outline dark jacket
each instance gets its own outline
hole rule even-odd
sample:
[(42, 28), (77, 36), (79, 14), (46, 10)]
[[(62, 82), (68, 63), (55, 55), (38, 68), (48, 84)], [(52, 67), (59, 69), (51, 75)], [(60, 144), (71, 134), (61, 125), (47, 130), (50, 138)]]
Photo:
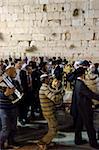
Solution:
[(71, 114), (73, 117), (77, 117), (79, 110), (80, 108), (84, 113), (84, 114), (88, 115), (93, 113), (92, 105), (93, 103), (92, 104), (92, 99), (94, 99), (99, 100), (99, 95), (91, 91), (83, 81), (79, 79), (77, 79), (73, 90), (72, 102), (71, 107)]
[(62, 76), (63, 70), (59, 65), (55, 68), (54, 72), (55, 76), (58, 80), (62, 80)]
[(35, 69), (32, 73), (32, 85), (33, 91), (39, 91), (41, 85), (40, 81), (40, 77), (39, 73), (37, 69)]
[(25, 70), (21, 70), (20, 72), (20, 76), (21, 84), (23, 91), (24, 94), (26, 94), (28, 90), (28, 84), (26, 72)]

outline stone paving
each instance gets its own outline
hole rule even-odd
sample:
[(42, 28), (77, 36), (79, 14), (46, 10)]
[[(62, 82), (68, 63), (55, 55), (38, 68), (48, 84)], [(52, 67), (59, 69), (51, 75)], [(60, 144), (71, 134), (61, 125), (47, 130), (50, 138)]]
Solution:
[[(39, 139), (45, 134), (47, 130), (47, 126), (46, 122), (34, 122), (33, 124), (29, 124), (23, 127), (18, 126), (18, 133), (16, 139), (16, 141), (20, 143), (19, 146), (20, 144), (19, 148), (16, 149), (19, 150), (38, 150), (38, 148), (36, 144), (38, 140)], [(93, 149), (88, 145), (90, 144), (86, 144), (82, 146), (76, 146), (74, 143), (74, 132), (63, 131), (59, 131), (57, 135), (53, 140), (53, 141), (55, 144), (54, 146), (50, 146), (49, 145), (48, 150), (95, 150)], [(83, 132), (83, 138), (88, 140), (86, 132)]]

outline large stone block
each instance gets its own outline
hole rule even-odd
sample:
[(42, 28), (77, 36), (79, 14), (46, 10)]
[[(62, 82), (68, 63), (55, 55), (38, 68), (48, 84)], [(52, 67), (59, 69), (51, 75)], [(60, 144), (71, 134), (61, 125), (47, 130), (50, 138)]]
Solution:
[(42, 34), (32, 34), (32, 39), (35, 41), (44, 41), (44, 35)]
[(16, 7), (14, 6), (7, 6), (8, 8), (8, 13), (11, 14), (16, 13), (17, 15), (17, 12), (15, 12)]
[(6, 16), (7, 15), (3, 14), (1, 15), (0, 16), (0, 21), (3, 21), (1, 22), (6, 21)]
[(17, 40), (11, 40), (7, 43), (9, 47), (12, 46), (17, 46), (18, 43)]
[(69, 19), (63, 20), (62, 18), (61, 22), (61, 26), (70, 26), (71, 24), (71, 19)]
[(29, 16), (30, 16), (30, 20), (36, 20), (36, 14), (34, 13), (30, 13)]
[(70, 10), (71, 6), (70, 2), (68, 3), (69, 2), (65, 2), (64, 7), (64, 11), (66, 11)]
[(65, 21), (66, 17), (66, 13), (64, 12), (60, 12), (59, 17), (59, 19), (64, 19)]
[(22, 47), (26, 46), (24, 47), (29, 47), (29, 42), (27, 41), (20, 41), (19, 43), (18, 41), (18, 46), (24, 46)]
[(3, 20), (8, 21), (16, 20), (16, 16), (15, 14), (15, 18), (13, 18), (14, 14), (13, 15), (9, 14), (2, 14), (1, 17), (1, 21), (5, 21)]
[(7, 47), (8, 46), (8, 42), (0, 42), (0, 46), (3, 47)]
[(26, 21), (17, 21), (16, 24), (16, 28), (20, 28), (29, 27), (30, 26), (30, 22)]
[[(16, 6), (20, 5), (20, 4), (19, 0), (16, 0), (12, 1), (14, 0), (9, 0), (8, 3), (9, 6)], [(20, 0), (20, 1), (21, 1), (22, 0)], [(22, 3), (21, 4), (22, 6)]]
[(17, 15), (18, 21), (23, 21), (24, 19), (24, 15), (25, 14), (21, 13)]
[(63, 12), (67, 10), (63, 10), (65, 9), (64, 7), (64, 3), (60, 4), (54, 4), (57, 5), (58, 9), (58, 12), (62, 12), (63, 11)]
[(38, 12), (42, 12), (43, 8), (42, 10), (42, 5), (36, 4), (31, 6), (30, 7), (30, 11), (32, 12), (36, 12), (34, 13)]
[(18, 5), (22, 6), (27, 5), (29, 4), (29, 0), (16, 0), (18, 1)]
[(59, 41), (60, 40), (60, 36), (62, 35), (58, 34), (52, 33), (54, 34), (51, 34), (47, 37), (49, 37), (48, 40), (50, 41), (54, 41), (52, 40), (56, 41)]
[(3, 6), (2, 9), (2, 13), (7, 14), (8, 14), (8, 7), (7, 6)]
[(2, 6), (7, 5), (8, 7), (9, 1), (10, 0), (2, 0), (1, 3), (2, 1)]
[(99, 10), (94, 10), (94, 18), (99, 18)]
[(99, 7), (99, 0), (90, 0), (90, 9), (97, 9), (98, 11)]
[(54, 0), (54, 3), (65, 3), (65, 0)]
[(54, 0), (49, 0), (50, 5), (51, 4), (54, 4)]
[(25, 21), (29, 21), (30, 19), (30, 15), (28, 13), (24, 13), (24, 19)]
[(51, 34), (52, 32), (52, 30), (47, 26), (48, 27), (43, 27), (37, 28), (38, 32), (42, 34)]
[(30, 5), (25, 5), (24, 8), (23, 8), (25, 13), (30, 13)]
[(77, 8), (77, 9), (84, 10), (88, 10), (89, 3), (88, 0), (87, 1), (85, 0), (75, 0), (71, 2), (71, 11), (72, 11)]
[(48, 4), (47, 7), (47, 12), (53, 12), (58, 11), (58, 4)]
[(76, 30), (71, 32), (71, 40), (81, 40), (79, 41), (84, 40), (92, 40), (93, 38), (93, 31), (91, 30), (86, 29), (88, 28), (83, 29), (85, 28), (81, 29), (76, 29)]
[(41, 21), (38, 21), (37, 20), (33, 21), (33, 23), (34, 29), (36, 27), (40, 27), (41, 25)]
[(36, 26), (37, 27), (33, 27), (32, 30), (32, 34), (39, 34), (40, 33), (40, 29)]
[(89, 47), (99, 47), (99, 40), (95, 40), (97, 41), (93, 40), (89, 42)]
[[(10, 28), (14, 28), (16, 26), (16, 22), (15, 21), (11, 22), (13, 21), (9, 21), (8, 23), (7, 21), (7, 27)], [(0, 22), (0, 24), (1, 24), (1, 23)]]
[(28, 33), (29, 29), (28, 31), (28, 28), (24, 28), (20, 27), (22, 28), (15, 28), (14, 31), (15, 34), (23, 34)]
[(0, 0), (0, 6), (3, 6), (3, 2), (4, 1)]
[(16, 34), (14, 35), (13, 33), (13, 39), (19, 41), (28, 41), (32, 40), (32, 36), (29, 34)]
[(81, 46), (86, 48), (86, 46), (87, 48), (89, 44), (90, 43), (84, 40), (81, 40)]
[(57, 41), (48, 41), (48, 47), (53, 47), (57, 45)]
[(47, 13), (43, 12), (42, 13), (42, 20), (47, 20)]
[(0, 23), (0, 30), (2, 28), (6, 28), (7, 26), (7, 22), (5, 21), (1, 22)]
[(40, 2), (40, 4), (48, 4), (49, 2), (49, 0), (39, 0)]
[(84, 24), (84, 23), (83, 19), (72, 19), (72, 26), (78, 27), (76, 26), (80, 27), (78, 26), (82, 27)]
[(12, 21), (17, 21), (17, 14), (12, 14)]
[[(65, 47), (66, 46), (66, 42), (62, 40), (60, 40), (56, 42), (56, 46), (59, 47)], [(55, 45), (54, 44), (54, 46), (55, 46)]]
[(72, 12), (71, 11), (67, 11), (65, 12), (66, 16), (66, 19), (71, 19), (72, 21), (71, 17), (72, 19)]
[(36, 18), (34, 19), (38, 20), (42, 20), (42, 13), (38, 12), (36, 14)]
[(33, 4), (39, 4), (39, 0), (33, 0)]
[(48, 12), (47, 14), (47, 18), (49, 21), (53, 19), (53, 12)]
[(0, 14), (2, 14), (3, 10), (2, 11), (2, 7), (0, 7)]
[(85, 26), (86, 25), (90, 27), (92, 27), (94, 23), (93, 20), (93, 18), (86, 18), (85, 22)]
[[(15, 12), (17, 14), (23, 13), (24, 11), (23, 7), (21, 6), (13, 6), (13, 8)], [(11, 6), (8, 8), (12, 8)], [(12, 9), (10, 9), (10, 10), (11, 10)]]
[[(48, 26), (53, 27), (61, 26), (59, 25), (61, 24), (60, 20), (53, 20), (48, 22)], [(54, 32), (55, 32), (55, 31), (54, 30)]]
[(88, 10), (86, 11), (85, 12), (85, 18), (94, 18), (94, 10)]
[[(37, 41), (36, 43), (37, 47), (48, 47), (48, 43), (46, 41), (42, 41), (41, 43), (41, 41)], [(49, 47), (50, 47), (50, 46), (49, 45)]]
[(53, 19), (55, 20), (60, 19), (60, 13), (58, 12), (53, 12)]

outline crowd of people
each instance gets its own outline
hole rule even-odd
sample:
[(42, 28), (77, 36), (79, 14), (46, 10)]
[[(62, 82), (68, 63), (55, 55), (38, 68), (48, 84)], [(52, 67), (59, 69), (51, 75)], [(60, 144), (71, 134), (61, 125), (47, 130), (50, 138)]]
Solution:
[(37, 144), (40, 150), (46, 150), (48, 145), (50, 144), (52, 140), (55, 136), (58, 130), (58, 123), (56, 113), (57, 108), (64, 107), (63, 102), (63, 97), (67, 92), (71, 90), (73, 94), (72, 95), (70, 110), (70, 114), (72, 115), (74, 124), (75, 138), (75, 144), (79, 145), (87, 143), (87, 141), (82, 139), (81, 133), (83, 129), (83, 125), (85, 126), (89, 138), (89, 142), (92, 147), (99, 149), (99, 144), (97, 143), (96, 132), (97, 130), (99, 133), (99, 128), (96, 130), (94, 126), (94, 113), (93, 109), (97, 108), (98, 110), (99, 106), (99, 64), (97, 63), (93, 64), (91, 61), (85, 60), (81, 60), (73, 62), (69, 62), (66, 58), (63, 59), (59, 57), (57, 58), (55, 57), (46, 59), (46, 62), (43, 56), (38, 58), (39, 61), (36, 61), (36, 59), (28, 60), (28, 58), (23, 59), (19, 58), (13, 60), (10, 56), (10, 58), (5, 60), (1, 59), (0, 64), (0, 150), (4, 150), (5, 146), (5, 142), (7, 147), (10, 146), (10, 147), (15, 144), (15, 134), (18, 121), (22, 126), (28, 123), (32, 120), (36, 120), (36, 113), (40, 114), (39, 115), (39, 119), (45, 119), (48, 124), (48, 132)]

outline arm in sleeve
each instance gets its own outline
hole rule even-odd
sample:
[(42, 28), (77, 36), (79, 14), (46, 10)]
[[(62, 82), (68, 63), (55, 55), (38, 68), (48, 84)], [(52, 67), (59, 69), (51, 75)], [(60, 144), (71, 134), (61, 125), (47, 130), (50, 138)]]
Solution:
[(62, 98), (61, 94), (56, 94), (55, 96), (54, 92), (52, 92), (47, 88), (46, 88), (45, 92), (44, 92), (47, 97), (56, 104), (59, 104), (61, 101), (61, 96)]
[(0, 99), (8, 99), (8, 96), (4, 95), (4, 93), (0, 92)]
[(91, 91), (87, 86), (87, 84), (86, 86), (83, 82), (82, 84), (80, 93), (85, 96), (89, 98), (90, 99), (94, 99), (99, 100), (99, 94), (97, 94)]

